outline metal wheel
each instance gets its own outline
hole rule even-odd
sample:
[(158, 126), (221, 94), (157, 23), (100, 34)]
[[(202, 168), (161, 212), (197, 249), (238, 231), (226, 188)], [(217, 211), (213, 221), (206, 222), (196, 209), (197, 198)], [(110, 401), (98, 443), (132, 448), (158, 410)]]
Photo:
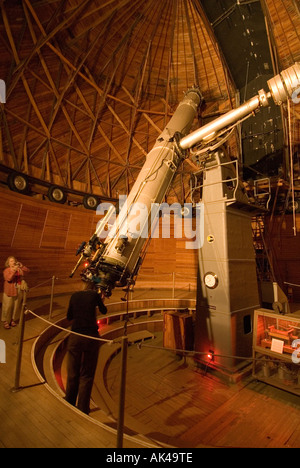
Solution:
[(10, 174), (9, 175), (7, 181), (10, 189), (16, 192), (26, 194), (24, 193), (28, 193), (29, 189), (29, 182), (27, 176), (23, 174), (15, 172), (14, 172)]
[(48, 196), (49, 200), (58, 203), (63, 204), (66, 202), (67, 198), (67, 196), (63, 189), (57, 186), (51, 186), (48, 191)]
[(98, 197), (97, 197), (93, 195), (85, 195), (83, 199), (83, 204), (85, 208), (93, 210), (96, 210), (98, 205), (99, 205), (99, 201)]

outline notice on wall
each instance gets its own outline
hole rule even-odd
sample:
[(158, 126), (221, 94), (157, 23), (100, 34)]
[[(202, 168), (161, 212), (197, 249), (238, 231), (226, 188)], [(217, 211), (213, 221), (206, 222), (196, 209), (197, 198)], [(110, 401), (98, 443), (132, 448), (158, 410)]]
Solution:
[(284, 343), (283, 341), (278, 339), (272, 338), (271, 347), (271, 351), (277, 352), (278, 353), (283, 354), (283, 347)]

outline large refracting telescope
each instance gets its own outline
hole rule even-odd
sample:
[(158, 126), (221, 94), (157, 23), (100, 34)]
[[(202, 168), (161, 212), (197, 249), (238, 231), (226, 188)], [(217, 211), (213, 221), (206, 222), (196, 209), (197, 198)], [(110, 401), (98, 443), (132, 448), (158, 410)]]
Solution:
[(141, 263), (141, 253), (156, 215), (178, 168), (186, 156), (184, 150), (179, 146), (179, 142), (182, 137), (188, 134), (194, 120), (198, 108), (202, 101), (202, 95), (196, 87), (187, 91), (168, 124), (157, 139), (154, 146), (147, 156), (146, 161), (116, 219), (103, 243), (98, 244), (99, 249), (95, 253), (95, 244), (98, 242), (105, 224), (114, 216), (114, 207), (111, 207), (98, 227), (96, 232), (87, 244), (83, 243), (79, 251), (81, 255), (77, 264), (71, 275), (83, 259), (89, 259), (89, 265), (82, 274), (82, 279), (86, 281), (93, 281), (109, 297), (113, 288), (117, 285), (123, 287), (131, 283), (136, 275)]
[[(115, 207), (111, 206), (102, 220), (98, 225), (95, 233), (88, 242), (83, 242), (77, 253), (80, 257), (70, 277), (84, 260), (89, 264), (81, 273), (83, 281), (93, 281), (108, 297), (116, 286), (125, 286), (130, 284), (136, 276), (142, 260), (141, 253), (150, 233), (152, 224), (166, 195), (174, 177), (181, 163), (187, 157), (186, 150), (203, 143), (212, 145), (228, 129), (232, 128), (244, 119), (254, 115), (263, 106), (268, 106), (271, 97), (278, 106), (289, 98), (297, 99), (300, 94), (300, 63), (296, 63), (267, 82), (270, 92), (260, 90), (257, 95), (238, 107), (194, 131), (189, 133), (198, 110), (203, 101), (201, 93), (197, 87), (188, 90), (168, 124), (157, 139), (154, 146), (147, 156), (144, 164), (135, 182), (118, 215), (114, 219)], [(113, 218), (112, 226), (104, 240), (101, 240), (105, 226), (110, 223)], [(138, 211), (138, 224), (135, 220)]]

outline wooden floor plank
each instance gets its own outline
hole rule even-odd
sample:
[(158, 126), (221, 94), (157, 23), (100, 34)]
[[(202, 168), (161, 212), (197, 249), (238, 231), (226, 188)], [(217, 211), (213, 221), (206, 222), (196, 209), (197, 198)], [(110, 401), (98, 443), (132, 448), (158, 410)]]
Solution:
[[(0, 329), (0, 338), (6, 341), (6, 363), (0, 363), (0, 446), (11, 448), (56, 448), (60, 447), (71, 448), (114, 448), (116, 444), (116, 433), (105, 429), (90, 418), (69, 405), (60, 398), (52, 394), (46, 386), (42, 384), (34, 371), (31, 361), (31, 351), (34, 341), (46, 324), (40, 321), (27, 316), (26, 320), (20, 380), (20, 389), (16, 392), (11, 391), (15, 382), (15, 370), (18, 336), (18, 327), (8, 330)], [(63, 305), (55, 304), (55, 313), (58, 319), (65, 310), (66, 300), (62, 300)], [(143, 446), (136, 441), (124, 440), (124, 447), (136, 447)], [(48, 311), (44, 317), (48, 320)]]
[[(249, 378), (238, 384), (230, 384), (220, 380), (214, 375), (199, 369), (172, 352), (162, 349), (162, 332), (156, 331), (154, 339), (144, 343), (140, 348), (135, 345), (129, 346), (126, 381), (126, 418), (131, 429), (153, 440), (153, 447), (155, 440), (178, 447), (285, 447), (300, 448), (300, 401), (298, 397)], [(0, 338), (5, 340), (7, 347), (7, 363), (0, 366), (0, 448), (28, 447), (87, 447), (116, 448), (116, 434), (105, 430), (98, 422), (74, 409), (42, 384), (33, 369), (30, 355), (34, 340), (46, 325), (39, 320), (28, 316), (26, 320), (25, 337), (21, 373), (21, 390), (13, 393), (18, 335), (18, 329), (0, 330)], [(118, 404), (120, 376), (120, 352), (112, 358), (108, 367), (106, 385), (114, 405)], [(63, 316), (66, 311), (67, 298), (55, 298), (54, 319)], [(48, 318), (47, 299), (41, 300), (37, 308), (43, 317)], [(128, 447), (138, 447), (137, 443), (128, 439), (124, 444)]]
[[(219, 381), (209, 374), (205, 374), (186, 365), (178, 357), (159, 350), (144, 348), (139, 351), (131, 347), (128, 352), (126, 411), (140, 422), (148, 425), (145, 434), (182, 447), (213, 446), (224, 447), (300, 447), (300, 441), (297, 430), (300, 424), (300, 399), (281, 390), (253, 381), (251, 376), (244, 384), (227, 384)], [(118, 387), (119, 363), (120, 356), (116, 356), (110, 366), (108, 373), (108, 384), (112, 396)], [(162, 338), (158, 336), (157, 346), (161, 346)]]

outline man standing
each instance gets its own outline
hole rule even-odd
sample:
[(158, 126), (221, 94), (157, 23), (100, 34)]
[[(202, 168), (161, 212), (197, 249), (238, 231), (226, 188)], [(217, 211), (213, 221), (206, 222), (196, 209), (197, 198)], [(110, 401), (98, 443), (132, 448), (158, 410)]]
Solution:
[(96, 316), (96, 306), (102, 314), (107, 314), (107, 309), (103, 302), (104, 296), (101, 292), (96, 290), (95, 286), (91, 283), (87, 283), (84, 290), (76, 292), (71, 296), (67, 314), (67, 319), (72, 322), (71, 330), (81, 335), (86, 335), (87, 337), (71, 334), (68, 340), (68, 359), (67, 370), (66, 401), (75, 406), (78, 397), (77, 408), (83, 412), (89, 414), (90, 399), (98, 357), (100, 341), (92, 338), (99, 338)]

